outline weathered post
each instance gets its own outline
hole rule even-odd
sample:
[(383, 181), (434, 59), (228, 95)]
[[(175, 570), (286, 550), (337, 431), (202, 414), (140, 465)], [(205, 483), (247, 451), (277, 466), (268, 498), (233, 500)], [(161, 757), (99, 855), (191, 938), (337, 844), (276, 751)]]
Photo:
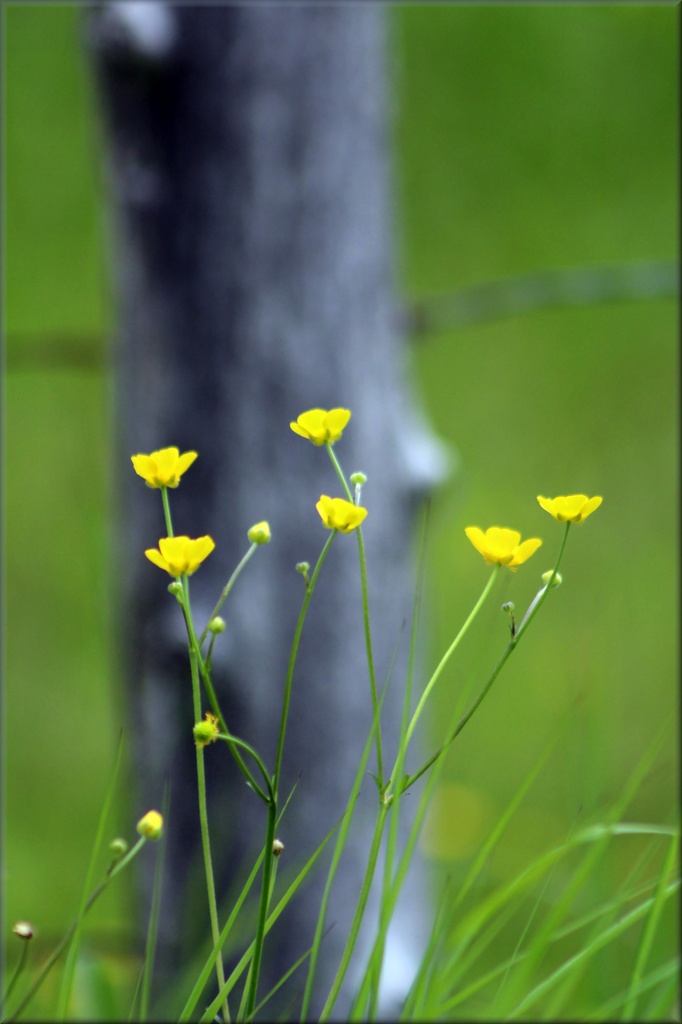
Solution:
[[(442, 454), (415, 412), (393, 288), (387, 90), (382, 4), (200, 6), (114, 3), (90, 11), (88, 29), (106, 126), (106, 158), (115, 244), (118, 459), (116, 473), (121, 515), (118, 545), (122, 649), (134, 734), (138, 810), (159, 804), (164, 778), (170, 777), (172, 801), (160, 942), (163, 969), (191, 951), (200, 927), (207, 933), (201, 884), (191, 698), (183, 623), (163, 577), (141, 554), (165, 534), (160, 502), (132, 472), (129, 455), (175, 444), (200, 456), (171, 497), (176, 533), (212, 534), (217, 550), (192, 580), (193, 607), (202, 625), (247, 545), (246, 530), (258, 520), (269, 520), (274, 540), (254, 558), (223, 609), (229, 627), (217, 643), (214, 665), (219, 698), (231, 727), (273, 763), (287, 660), (304, 586), (294, 564), (315, 561), (327, 536), (314, 509), (320, 494), (341, 494), (326, 453), (292, 434), (288, 422), (309, 407), (348, 407), (354, 415), (337, 450), (346, 473), (366, 472), (366, 541), (377, 678), (382, 682), (413, 600), (413, 518), (421, 498), (442, 471)], [(300, 780), (280, 831), (290, 863), (303, 861), (340, 817), (371, 719), (355, 538), (339, 536), (331, 550), (306, 622), (294, 684), (281, 792)], [(207, 750), (212, 837), (222, 892), (257, 852), (266, 828), (264, 811), (231, 763)], [(329, 920), (337, 922), (324, 943), (323, 979), (335, 972), (361, 878), (376, 808), (376, 788), (368, 777)], [(264, 965), (274, 980), (311, 944), (322, 880), (319, 874), (267, 938)], [(402, 932), (388, 949), (404, 984), (425, 893), (418, 883), (405, 895)], [(393, 755), (405, 658), (397, 658), (394, 699), (385, 702), (388, 758)]]

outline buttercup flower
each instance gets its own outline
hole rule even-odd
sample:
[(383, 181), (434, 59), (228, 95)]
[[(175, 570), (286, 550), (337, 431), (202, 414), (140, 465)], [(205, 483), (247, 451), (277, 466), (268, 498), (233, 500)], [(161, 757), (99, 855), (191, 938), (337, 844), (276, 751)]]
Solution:
[(488, 564), (497, 564), (504, 565), (513, 571), (530, 557), (541, 545), (542, 541), (536, 538), (529, 539), (520, 544), (521, 534), (514, 530), (496, 527), (491, 527), (484, 533), (479, 527), (468, 527), (464, 531), (476, 549), (481, 553)]
[(197, 452), (191, 451), (180, 455), (178, 447), (169, 447), (153, 452), (149, 455), (139, 454), (131, 457), (135, 472), (145, 480), (148, 486), (155, 488), (168, 487), (177, 487), (183, 474), (197, 458)]
[(183, 574), (191, 575), (215, 548), (215, 544), (210, 536), (204, 536), (197, 539), (191, 539), (186, 536), (178, 536), (170, 538), (160, 538), (159, 543), (159, 549), (147, 549), (144, 553), (149, 560), (160, 568), (168, 572), (172, 577), (177, 577)]
[(137, 824), (137, 830), (140, 835), (151, 840), (157, 840), (161, 838), (163, 827), (163, 818), (161, 814), (155, 810), (151, 810), (144, 815)]
[(343, 431), (351, 416), (351, 412), (346, 409), (336, 408), (328, 411), (323, 409), (312, 409), (303, 413), (298, 417), (296, 422), (291, 422), (290, 427), (295, 433), (309, 440), (319, 447), (327, 442), (332, 443), (340, 439)]
[(348, 533), (358, 527), (367, 516), (367, 509), (356, 505), (344, 499), (322, 495), (315, 506), (325, 526), (330, 529), (334, 529), (344, 533)]
[(537, 497), (539, 504), (559, 522), (570, 522), (579, 524), (602, 504), (602, 496), (590, 498), (582, 494), (563, 496), (551, 499), (540, 496)]

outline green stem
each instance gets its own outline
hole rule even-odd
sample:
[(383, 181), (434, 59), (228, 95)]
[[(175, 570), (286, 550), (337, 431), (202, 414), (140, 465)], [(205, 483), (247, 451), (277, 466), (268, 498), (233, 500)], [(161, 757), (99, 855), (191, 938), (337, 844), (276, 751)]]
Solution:
[[(228, 596), (238, 577), (259, 545), (253, 542), (250, 547), (235, 569), (222, 592), (220, 597), (209, 618), (209, 623), (219, 612)], [(198, 643), (199, 649), (202, 645), (208, 632), (208, 622), (199, 639)]]
[(326, 1021), (332, 1010), (347, 971), (349, 963), (353, 953), (372, 884), (388, 810), (388, 805), (380, 803), (367, 866), (353, 920), (342, 958), (330, 991), (319, 1018), (320, 1022)]
[(275, 766), (273, 777), (273, 788), (276, 795), (278, 792), (286, 729), (291, 696), (293, 676), (302, 631), (307, 612), (321, 568), (337, 532), (332, 530), (320, 554), (312, 576), (306, 586), (306, 591), (299, 615), (292, 643), (287, 672), (283, 702)]
[(268, 908), (271, 892), (270, 880), (272, 872), (273, 858), (273, 847), (277, 817), (277, 802), (271, 801), (268, 808), (268, 818), (264, 854), (260, 904), (250, 977), (249, 991), (246, 1006), (246, 1020), (250, 1019), (255, 1009), (260, 968), (262, 957)]
[[(215, 885), (211, 856), (207, 809), (204, 755), (203, 747), (196, 746), (196, 754), (199, 810), (202, 845), (212, 939), (214, 946), (218, 941), (220, 936)], [(194, 712), (194, 718), (197, 723), (201, 718), (201, 702), (199, 676), (195, 649), (190, 648), (190, 659)], [(216, 958), (216, 974), (219, 990), (224, 986), (225, 980), (222, 956)], [(229, 1009), (226, 997), (223, 1007), (224, 1021), (230, 1021)], [(185, 576), (182, 584), (186, 584)], [(185, 595), (188, 600), (188, 590)]]
[[(498, 564), (490, 575), (482, 593), (464, 624), (441, 660), (426, 686), (415, 710), (405, 736), (404, 747), (407, 748), (415, 728), (424, 708), (426, 702), (431, 692), (447, 663), (468, 630), (481, 608), (491, 589), (500, 569)], [(395, 782), (395, 767), (386, 793), (388, 797), (391, 787)], [(420, 775), (434, 761), (433, 757), (419, 773)]]
[(146, 837), (141, 837), (133, 848), (122, 858), (108, 869), (104, 879), (94, 891), (87, 901), (82, 912), (71, 925), (56, 948), (45, 963), (31, 987), (11, 1016), (5, 1019), (8, 1023), (17, 1019), (42, 984), (49, 972), (66, 948), (76, 931), (82, 919), (113, 879), (138, 853), (146, 841)]
[[(363, 617), (372, 706), (376, 741), (377, 773), (380, 792), (384, 789), (383, 759), (380, 716), (371, 635), (367, 581), (366, 560), (362, 528), (358, 527), (356, 531), (360, 565), (363, 609)], [(331, 461), (342, 485), (348, 501), (353, 502), (353, 497), (339, 462), (335, 454), (331, 443), (326, 442), (325, 446)]]
[(551, 588), (563, 557), (571, 524), (570, 521), (565, 523), (565, 529), (558, 557), (548, 583), (543, 587), (534, 600), (525, 615), (516, 634), (515, 640), (518, 640), (537, 613), (542, 604), (546, 598), (548, 592)]
[(161, 487), (161, 494), (165, 519), (167, 534), (167, 536), (171, 538), (174, 536), (169, 502), (168, 495), (168, 488), (164, 486), (165, 487)]
[(456, 738), (471, 718), (491, 688), (502, 668), (511, 654), (516, 648), (522, 636), (544, 601), (561, 562), (566, 544), (570, 523), (566, 523), (566, 528), (557, 560), (547, 585), (540, 590), (528, 610), (516, 634), (508, 644), (488, 680), (471, 707), (462, 717), (449, 737), (437, 750), (413, 775), (409, 777), (401, 788), (403, 793), (426, 772), (434, 762)]
[[(183, 600), (181, 604), (185, 620), (189, 640), (190, 654), (194, 654), (212, 709), (218, 720), (222, 730), (226, 735), (232, 736), (218, 703), (209, 672), (202, 657), (194, 629), (189, 593), (189, 585), (187, 575), (181, 576), (183, 588)], [(268, 798), (256, 781), (235, 746), (230, 744), (231, 753), (247, 782), (264, 802), (268, 804)], [(201, 709), (199, 709), (198, 716), (195, 721), (199, 721), (201, 717)]]
[(22, 939), (22, 947), (20, 957), (12, 977), (8, 985), (2, 1001), (2, 1008), (3, 1010), (8, 1001), (13, 990), (24, 968), (27, 958), (30, 939)]

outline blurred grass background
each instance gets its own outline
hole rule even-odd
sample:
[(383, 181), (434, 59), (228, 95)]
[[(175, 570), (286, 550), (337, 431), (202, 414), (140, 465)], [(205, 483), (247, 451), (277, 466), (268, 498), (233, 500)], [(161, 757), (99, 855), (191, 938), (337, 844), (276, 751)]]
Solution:
[[(424, 854), (452, 873), (464, 868), (561, 721), (567, 722), (554, 753), (509, 830), (492, 867), (502, 878), (611, 804), (666, 722), (671, 724), (658, 761), (626, 817), (660, 823), (677, 817), (677, 304), (670, 299), (538, 311), (442, 331), (416, 339), (413, 356), (427, 411), (456, 457), (456, 470), (434, 501), (429, 544), (427, 617), (430, 664), (449, 643), (482, 588), (488, 571), (463, 534), (465, 525), (508, 525), (545, 542), (526, 570), (507, 577), (439, 688), (437, 718), (446, 717), (469, 676), (478, 688), (507, 638), (500, 602), (513, 598), (521, 615), (558, 548), (562, 530), (536, 505), (536, 494), (602, 493), (605, 504), (586, 524), (572, 530), (563, 566), (564, 579), (472, 724), (457, 741), (422, 845)], [(5, 533), (5, 934), (18, 917), (35, 922), (47, 943), (72, 919), (123, 716), (111, 659), (108, 532), (111, 401), (104, 339), (111, 325), (105, 204), (96, 108), (82, 46), (81, 15), (76, 7), (46, 4), (4, 7), (5, 89)], [(672, 5), (401, 6), (390, 9), (395, 99), (396, 193), (400, 287), (408, 300), (443, 294), (473, 284), (551, 268), (672, 259), (677, 253), (677, 11)], [(100, 371), (22, 362), (33, 337), (90, 336)], [(128, 891), (122, 885), (104, 898), (93, 923), (103, 943), (117, 945), (129, 917)], [(623, 877), (637, 851), (637, 839), (624, 840), (606, 872)], [(607, 969), (631, 955), (636, 936), (627, 935), (624, 949), (609, 951)], [(663, 940), (674, 945), (677, 928), (671, 918)], [(116, 827), (130, 837), (130, 823), (123, 817)]]

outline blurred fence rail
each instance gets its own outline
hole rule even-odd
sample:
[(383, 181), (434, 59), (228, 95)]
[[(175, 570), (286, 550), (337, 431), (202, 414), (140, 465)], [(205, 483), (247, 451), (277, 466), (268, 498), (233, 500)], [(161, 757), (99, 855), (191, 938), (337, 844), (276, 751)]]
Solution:
[[(413, 338), (422, 339), (434, 334), (552, 308), (570, 308), (621, 302), (637, 302), (661, 299), (678, 299), (680, 290), (678, 261), (670, 260), (554, 269), (496, 280), (416, 300), (401, 311), (405, 328)], [(104, 333), (45, 333), (7, 332), (5, 365), (7, 370), (74, 370), (86, 372), (101, 372), (110, 369), (110, 338)]]

